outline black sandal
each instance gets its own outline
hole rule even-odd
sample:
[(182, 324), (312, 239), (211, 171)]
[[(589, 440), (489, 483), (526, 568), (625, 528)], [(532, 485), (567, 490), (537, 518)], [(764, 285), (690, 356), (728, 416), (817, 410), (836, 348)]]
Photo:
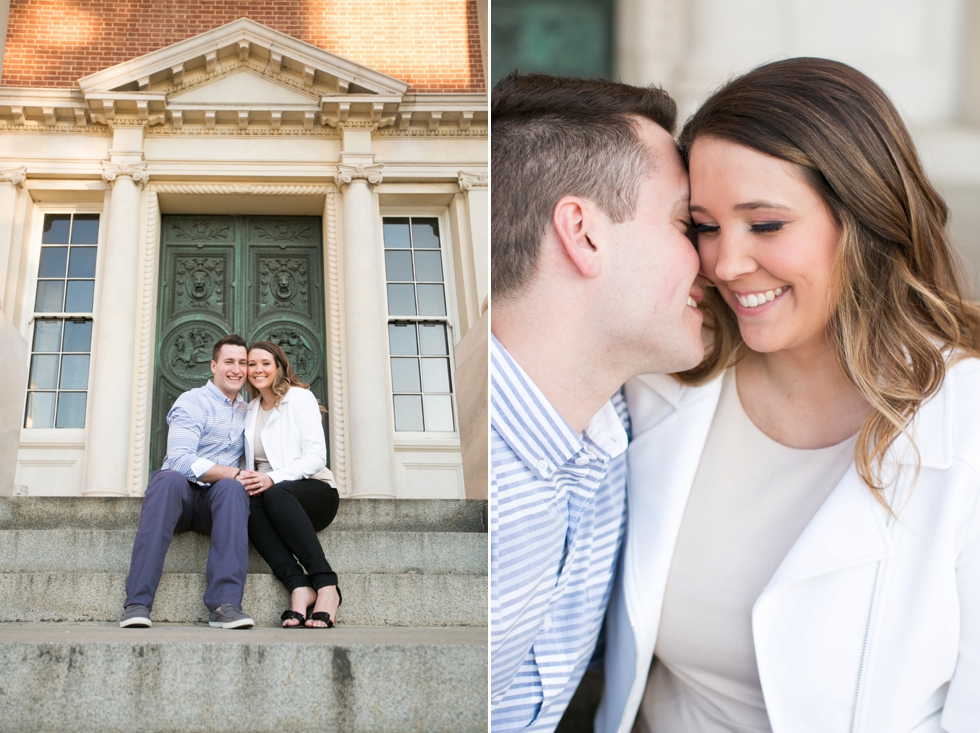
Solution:
[(284, 621), (288, 619), (294, 619), (298, 621), (298, 624), (294, 626), (292, 625), (287, 626), (283, 624), (282, 628), (289, 629), (306, 628), (305, 626), (306, 616), (290, 609), (288, 609), (281, 614), (281, 620)]
[[(308, 615), (307, 620), (313, 620), (325, 623), (325, 626), (306, 626), (306, 628), (321, 629), (327, 629), (334, 628), (335, 624), (328, 612), (313, 612)], [(338, 610), (342, 602), (342, 595), (339, 586), (335, 586), (339, 597)]]

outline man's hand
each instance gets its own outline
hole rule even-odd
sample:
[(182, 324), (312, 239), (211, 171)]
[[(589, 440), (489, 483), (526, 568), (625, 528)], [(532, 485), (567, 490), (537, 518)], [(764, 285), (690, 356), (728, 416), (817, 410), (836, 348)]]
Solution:
[(250, 496), (261, 494), (273, 485), (273, 481), (269, 475), (265, 473), (256, 471), (242, 470), (239, 475), (238, 479), (243, 485)]
[(199, 481), (210, 484), (226, 478), (235, 478), (239, 471), (238, 467), (219, 465), (215, 464), (209, 470), (199, 477)]

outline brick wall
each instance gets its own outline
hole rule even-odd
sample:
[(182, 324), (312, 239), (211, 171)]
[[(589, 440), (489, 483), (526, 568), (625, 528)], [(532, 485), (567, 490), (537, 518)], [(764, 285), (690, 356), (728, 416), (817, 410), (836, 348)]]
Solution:
[(476, 0), (11, 0), (8, 31), (1, 84), (8, 86), (65, 88), (74, 86), (77, 79), (243, 17), (251, 19), (306, 42), (409, 83), (411, 92), (477, 92), (485, 90), (480, 48)]

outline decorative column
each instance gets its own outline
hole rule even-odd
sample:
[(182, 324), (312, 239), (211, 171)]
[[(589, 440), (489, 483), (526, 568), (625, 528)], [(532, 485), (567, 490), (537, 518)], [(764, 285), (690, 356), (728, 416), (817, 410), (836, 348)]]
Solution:
[(475, 173), (458, 171), (458, 183), (460, 192), (466, 199), (467, 217), (470, 229), (469, 233), (472, 244), (476, 291), (477, 313), (482, 313), (483, 304), (489, 293), (489, 211), (488, 176), (487, 172)]
[(16, 277), (20, 268), (11, 262), (11, 252), (17, 198), (26, 181), (26, 166), (12, 169), (0, 170), (0, 270), (7, 274), (0, 282), (0, 308), (9, 318), (13, 318), (13, 304), (11, 300), (16, 297)]
[(393, 481), (393, 439), (389, 416), (391, 393), (386, 366), (387, 319), (383, 289), (384, 275), (382, 249), (376, 238), (376, 213), (372, 188), (382, 182), (382, 165), (373, 163), (372, 154), (364, 162), (339, 164), (336, 181), (343, 193), (343, 221), (344, 299), (346, 330), (347, 395), (349, 435), (347, 445), (348, 490), (351, 496), (391, 498), (395, 496)]
[(129, 495), (126, 471), (129, 451), (133, 380), (135, 372), (139, 251), (139, 216), (141, 189), (149, 179), (145, 161), (103, 162), (103, 178), (112, 185), (105, 246), (99, 253), (103, 260), (89, 393), (89, 428), (84, 495)]

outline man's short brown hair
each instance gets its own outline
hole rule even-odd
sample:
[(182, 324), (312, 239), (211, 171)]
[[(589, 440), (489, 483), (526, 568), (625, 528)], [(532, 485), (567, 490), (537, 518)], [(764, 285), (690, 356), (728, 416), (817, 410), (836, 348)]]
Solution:
[(638, 191), (643, 176), (656, 164), (639, 136), (635, 119), (647, 118), (673, 134), (677, 107), (668, 94), (658, 87), (640, 88), (610, 81), (577, 79), (513, 72), (497, 83), (492, 93), (491, 120), (492, 213), (491, 218), (491, 291), (494, 298), (515, 296), (535, 278), (540, 243), (550, 223), (557, 202), (566, 195), (576, 195), (594, 202), (614, 223), (633, 219)]
[(244, 339), (240, 336), (236, 334), (230, 334), (215, 343), (212, 350), (212, 361), (217, 362), (221, 349), (225, 345), (240, 346), (247, 349), (247, 345)]

